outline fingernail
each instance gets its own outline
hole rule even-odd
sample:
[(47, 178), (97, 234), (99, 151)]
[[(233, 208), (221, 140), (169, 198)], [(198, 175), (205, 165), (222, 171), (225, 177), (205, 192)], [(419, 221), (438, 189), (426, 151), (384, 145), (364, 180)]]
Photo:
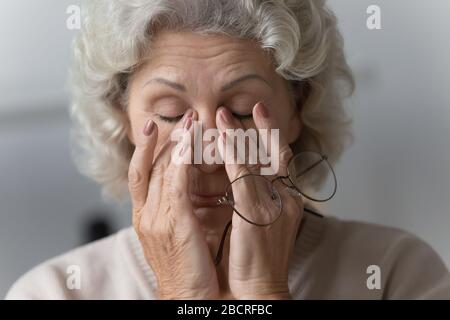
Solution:
[(185, 120), (184, 128), (185, 130), (189, 130), (192, 124), (192, 117), (191, 119), (190, 117)]
[(187, 110), (183, 116), (183, 128), (186, 123), (187, 119), (192, 118), (193, 114), (193, 110), (192, 109), (188, 109), (190, 110)]
[(231, 124), (232, 122), (231, 114), (230, 113), (226, 108), (222, 108), (220, 112), (220, 116), (223, 121), (228, 124)]
[(258, 102), (256, 108), (257, 108), (257, 112), (264, 118), (268, 118), (269, 116), (268, 110), (267, 109), (263, 103), (262, 102)]
[(145, 136), (150, 136), (154, 129), (155, 125), (155, 124), (150, 118), (146, 123), (144, 127), (143, 132)]

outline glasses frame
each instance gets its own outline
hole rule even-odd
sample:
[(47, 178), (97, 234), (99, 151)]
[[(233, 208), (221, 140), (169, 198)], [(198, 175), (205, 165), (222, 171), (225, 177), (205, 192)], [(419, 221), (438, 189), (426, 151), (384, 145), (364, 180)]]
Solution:
[[(276, 222), (281, 215), (283, 207), (283, 203), (281, 197), (274, 187), (273, 188), (277, 193), (280, 199), (280, 212), (276, 218), (269, 223), (262, 224), (256, 223), (248, 219), (235, 209), (234, 204), (230, 201), (229, 196), (232, 189), (232, 184), (239, 180), (249, 176), (257, 176), (265, 179), (273, 186), (274, 183), (278, 181), (291, 190), (297, 193), (297, 195), (301, 195), (310, 200), (316, 202), (325, 202), (331, 199), (335, 194), (337, 190), (337, 181), (335, 173), (331, 165), (328, 161), (328, 157), (317, 152), (313, 151), (303, 151), (293, 156), (289, 161), (287, 167), (287, 176), (278, 176), (271, 180), (262, 175), (253, 173), (245, 174), (235, 179), (227, 185), (224, 197), (220, 198), (217, 204), (230, 205), (235, 213), (245, 221), (253, 225), (262, 227), (270, 225)], [(289, 171), (289, 168), (293, 160), (303, 153), (315, 153), (320, 156), (320, 160), (311, 165), (302, 172), (296, 175), (297, 178), (309, 171), (322, 162), (325, 161), (331, 172), (334, 182), (334, 187), (333, 191), (329, 197), (325, 199), (315, 199), (302, 192), (295, 184), (292, 179), (292, 175)], [(225, 241), (228, 231), (232, 224), (232, 219), (230, 219), (224, 229), (214, 263), (217, 266), (220, 262), (222, 258)], [(311, 213), (314, 215), (322, 217), (320, 214), (308, 208), (304, 207), (304, 211)], [(286, 180), (290, 183), (287, 183), (283, 180)]]
[[(225, 196), (220, 199), (219, 200), (219, 204), (227, 204), (233, 207), (233, 209), (234, 213), (238, 214), (242, 219), (251, 224), (262, 227), (267, 226), (273, 223), (278, 219), (281, 214), (283, 206), (281, 198), (278, 192), (273, 186), (274, 182), (280, 178), (280, 177), (274, 178), (276, 179), (270, 180), (262, 175), (251, 173), (247, 173), (237, 178), (227, 185)], [(232, 184), (239, 180), (250, 176), (254, 176), (259, 177), (264, 179), (270, 184), (277, 194), (280, 199), (280, 212), (276, 218), (271, 222), (267, 223), (257, 223), (252, 221), (248, 219), (237, 210), (232, 202), (229, 197), (230, 193), (229, 191), (232, 187)]]
[[(273, 180), (281, 179), (288, 179), (291, 185), (286, 184), (283, 180), (280, 181), (286, 186), (292, 189), (293, 188), (299, 193), (306, 198), (315, 202), (325, 202), (333, 198), (337, 190), (337, 179), (334, 171), (331, 165), (328, 160), (328, 156), (312, 151), (303, 151), (292, 157), (289, 161), (287, 167), (287, 176), (278, 177)], [(291, 180), (291, 173), (289, 172), (289, 168), (292, 161), (303, 153), (315, 153), (320, 155), (320, 160), (311, 165), (302, 172), (295, 177), (297, 178), (304, 174), (322, 162), (325, 161), (329, 168), (331, 172), (334, 182), (334, 187), (333, 191), (329, 197), (324, 199), (315, 199), (310, 197), (301, 191), (300, 188), (296, 187), (295, 183)]]

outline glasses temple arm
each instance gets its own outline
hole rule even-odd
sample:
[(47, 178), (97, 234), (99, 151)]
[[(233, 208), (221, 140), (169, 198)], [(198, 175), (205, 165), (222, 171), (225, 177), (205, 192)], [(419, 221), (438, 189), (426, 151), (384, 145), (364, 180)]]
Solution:
[(214, 262), (216, 266), (219, 264), (222, 258), (225, 241), (228, 231), (232, 223), (232, 220), (230, 220), (225, 227), (223, 232), (219, 247)]
[(296, 174), (296, 178), (300, 177), (301, 176), (306, 173), (306, 172), (310, 170), (314, 167), (321, 163), (321, 162), (325, 160), (325, 158), (322, 158), (322, 159), (313, 164), (309, 167), (307, 168), (302, 172), (297, 175)]

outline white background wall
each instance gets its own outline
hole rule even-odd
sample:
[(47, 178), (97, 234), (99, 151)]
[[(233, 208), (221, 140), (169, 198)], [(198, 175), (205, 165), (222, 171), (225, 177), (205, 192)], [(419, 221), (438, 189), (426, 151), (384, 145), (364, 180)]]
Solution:
[[(450, 266), (450, 60), (450, 2), (446, 0), (345, 0), (331, 0), (331, 4), (340, 20), (350, 64), (354, 68), (357, 84), (355, 96), (349, 101), (349, 108), (354, 119), (355, 143), (347, 152), (336, 169), (339, 181), (339, 191), (325, 211), (343, 218), (361, 220), (399, 227), (415, 233), (433, 246)], [(127, 225), (130, 219), (128, 211), (102, 202), (98, 187), (77, 173), (70, 159), (68, 142), (70, 121), (67, 115), (68, 99), (65, 82), (70, 53), (70, 42), (76, 32), (65, 29), (66, 7), (78, 1), (44, 0), (39, 1), (5, 0), (0, 3), (0, 71), (0, 296), (4, 295), (11, 284), (17, 277), (37, 263), (68, 250), (80, 244), (80, 224), (92, 210), (107, 210), (119, 227)], [(366, 8), (373, 3), (382, 8), (382, 30), (369, 31), (366, 27)]]
[[(356, 75), (357, 89), (349, 104), (354, 120), (355, 143), (345, 155), (337, 169), (340, 185), (337, 196), (330, 201), (330, 212), (344, 218), (357, 219), (399, 227), (413, 232), (433, 246), (450, 266), (450, 49), (450, 0), (381, 0), (377, 1), (357, 0), (348, 1), (334, 0), (330, 2), (338, 17), (345, 38), (348, 57)], [(365, 28), (366, 10), (370, 4), (380, 5), (382, 12), (382, 30), (371, 31)]]

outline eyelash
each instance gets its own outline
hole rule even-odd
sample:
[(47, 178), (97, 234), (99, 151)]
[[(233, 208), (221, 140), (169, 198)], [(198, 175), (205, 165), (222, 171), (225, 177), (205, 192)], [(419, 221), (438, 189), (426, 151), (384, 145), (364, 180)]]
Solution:
[[(168, 117), (160, 115), (157, 116), (162, 120), (162, 121), (170, 123), (175, 123), (179, 121), (185, 115), (183, 114), (180, 115), (175, 117)], [(250, 113), (251, 114), (242, 115), (234, 113), (231, 114), (237, 119), (240, 120), (247, 120), (252, 119), (253, 115)]]
[(157, 116), (161, 119), (159, 120), (161, 120), (165, 122), (171, 123), (175, 123), (179, 121), (183, 116), (183, 114), (175, 117), (167, 117), (160, 115)]

